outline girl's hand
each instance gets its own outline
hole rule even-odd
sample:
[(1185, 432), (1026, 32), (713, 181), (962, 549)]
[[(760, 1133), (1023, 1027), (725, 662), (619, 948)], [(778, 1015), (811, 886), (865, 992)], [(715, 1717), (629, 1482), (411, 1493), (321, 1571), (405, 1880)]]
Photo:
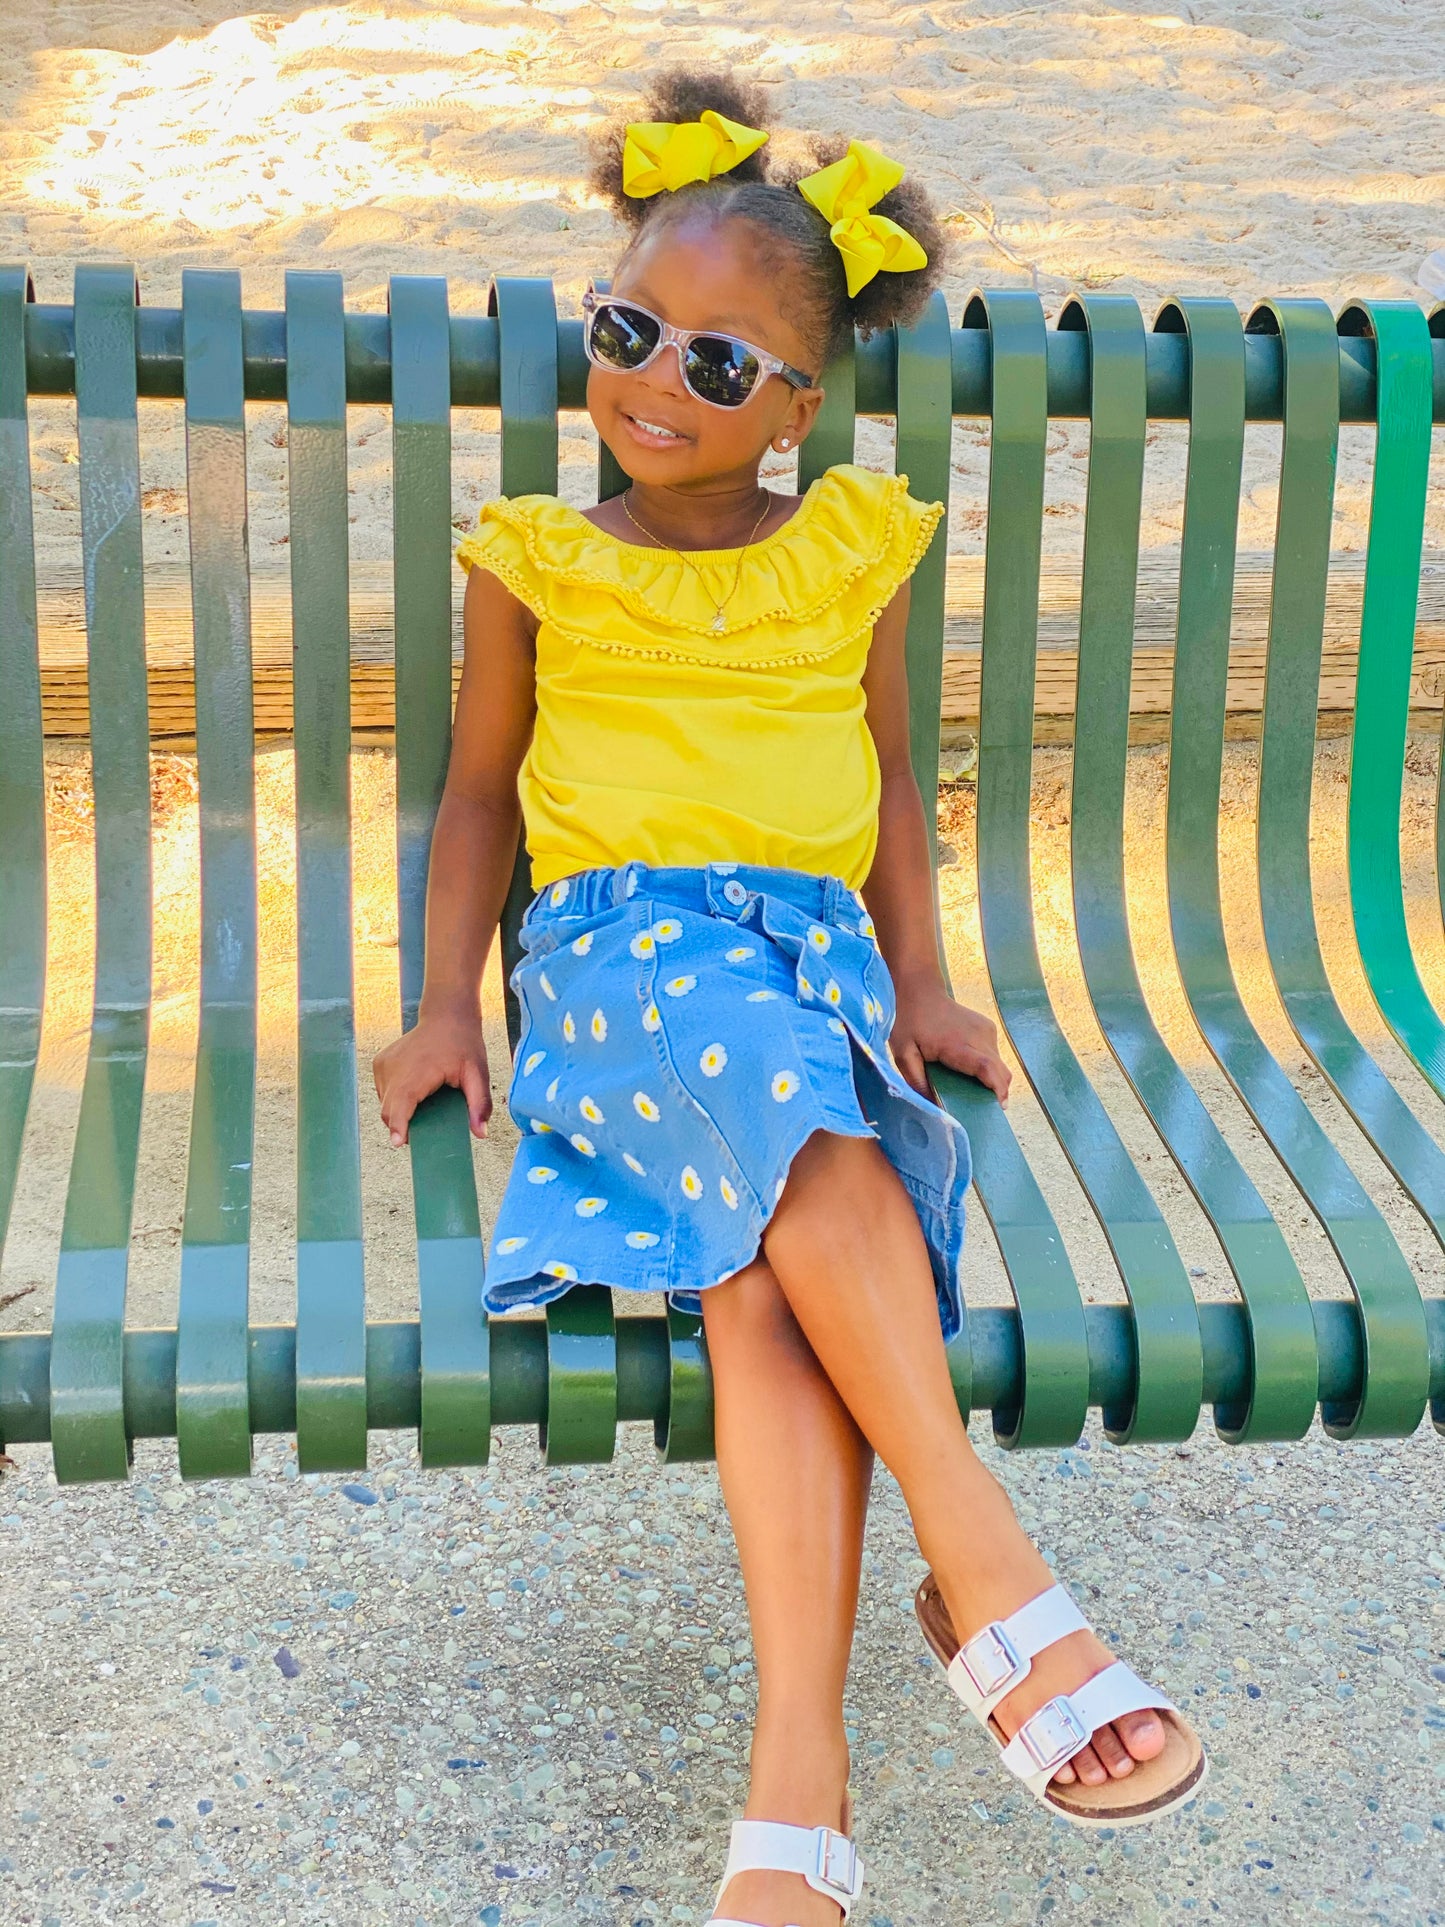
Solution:
[(410, 1119), (419, 1103), (444, 1084), (461, 1089), (467, 1101), (470, 1127), (474, 1135), (485, 1138), (492, 1109), (489, 1070), (480, 1015), (461, 1014), (427, 1017), (375, 1055), (372, 1068), (383, 1120), (389, 1131), (394, 1148), (408, 1143)]
[(998, 1051), (996, 1025), (982, 1014), (956, 1003), (939, 981), (931, 980), (914, 987), (905, 983), (895, 985), (897, 1016), (888, 1041), (901, 1074), (917, 1091), (933, 1100), (925, 1069), (927, 1061), (937, 1062), (977, 1079), (1006, 1103), (1013, 1073)]

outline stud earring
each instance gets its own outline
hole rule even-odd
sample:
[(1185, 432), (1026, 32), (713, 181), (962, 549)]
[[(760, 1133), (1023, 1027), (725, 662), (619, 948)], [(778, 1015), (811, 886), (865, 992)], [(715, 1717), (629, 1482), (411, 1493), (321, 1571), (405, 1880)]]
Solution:
[(789, 445), (789, 438), (783, 437), (780, 444), (781, 448), (787, 448)]

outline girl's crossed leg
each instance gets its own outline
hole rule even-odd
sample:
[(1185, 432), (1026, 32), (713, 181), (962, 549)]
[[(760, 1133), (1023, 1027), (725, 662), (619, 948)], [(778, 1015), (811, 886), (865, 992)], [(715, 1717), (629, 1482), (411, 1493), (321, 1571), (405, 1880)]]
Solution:
[[(718, 1466), (739, 1549), (758, 1659), (760, 1712), (747, 1817), (829, 1825), (847, 1775), (840, 1708), (855, 1611), (871, 1450), (876, 1450), (903, 1489), (915, 1532), (961, 1638), (1010, 1613), (1054, 1583), (1054, 1575), (1020, 1526), (1004, 1490), (975, 1454), (955, 1400), (943, 1345), (928, 1250), (910, 1198), (877, 1141), (818, 1131), (799, 1152), (763, 1241), (765, 1257), (702, 1295), (716, 1398)], [(994, 1715), (1007, 1735), (1058, 1693), (1075, 1691), (1114, 1657), (1094, 1634), (1080, 1631), (1048, 1647)], [(840, 1911), (794, 1876), (749, 1875), (730, 1884), (724, 1907), (760, 1926), (832, 1927)], [(1104, 1727), (1055, 1778), (1097, 1784), (1159, 1754), (1165, 1734), (1156, 1714), (1144, 1711)]]

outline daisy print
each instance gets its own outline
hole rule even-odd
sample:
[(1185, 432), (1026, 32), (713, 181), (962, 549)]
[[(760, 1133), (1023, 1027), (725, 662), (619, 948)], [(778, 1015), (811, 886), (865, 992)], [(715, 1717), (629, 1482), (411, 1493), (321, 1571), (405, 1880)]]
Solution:
[(726, 960), (732, 962), (743, 962), (755, 955), (756, 951), (754, 946), (743, 944), (730, 948), (725, 954)]
[(836, 1007), (842, 1002), (842, 990), (836, 980), (830, 978), (825, 985), (823, 992), (823, 997), (826, 1002)]
[(714, 1043), (704, 1050), (699, 1060), (699, 1065), (704, 1074), (710, 1077), (718, 1076), (728, 1062), (728, 1054), (722, 1043)]
[(527, 1173), (528, 1182), (538, 1185), (550, 1183), (558, 1177), (557, 1169), (543, 1165), (532, 1166)]
[(652, 932), (649, 928), (638, 933), (630, 941), (629, 948), (632, 955), (639, 960), (644, 959), (654, 954), (656, 947), (656, 942)]
[(813, 948), (820, 953), (825, 952), (831, 947), (831, 937), (828, 931), (817, 924), (809, 925), (807, 936), (808, 941)]
[(629, 1152), (623, 1152), (623, 1160), (630, 1169), (640, 1176), (647, 1176), (646, 1169), (636, 1157)]
[(876, 940), (876, 929), (872, 917), (865, 914), (858, 924), (858, 930), (859, 934), (871, 940)]
[(539, 1118), (532, 1118), (531, 1127), (535, 1133), (543, 1134), (553, 1131), (553, 1125)]
[(696, 986), (697, 980), (696, 976), (691, 974), (682, 974), (667, 981), (664, 985), (664, 989), (667, 994), (674, 997), (679, 997), (687, 994)]
[(737, 1191), (726, 1176), (722, 1175), (719, 1180), (720, 1191), (725, 1204), (732, 1210), (737, 1210), (739, 1201)]
[(575, 1021), (569, 1010), (564, 1014), (562, 1028), (564, 1038), (569, 1044), (575, 1041), (576, 1033)]
[(634, 1249), (643, 1249), (656, 1245), (659, 1241), (658, 1234), (642, 1230), (634, 1230), (625, 1234), (625, 1242)]
[(760, 989), (747, 994), (746, 1001), (755, 1002), (768, 1001), (776, 999), (778, 993), (771, 989)]
[(552, 888), (550, 895), (550, 903), (552, 907), (558, 907), (565, 902), (568, 894), (568, 883), (564, 880), (559, 880)]
[(510, 1236), (498, 1240), (494, 1246), (494, 1252), (498, 1255), (511, 1255), (525, 1246), (528, 1241), (527, 1236)]
[(679, 1180), (682, 1189), (688, 1198), (695, 1201), (704, 1195), (704, 1186), (695, 1168), (689, 1165), (684, 1167)]
[(571, 947), (573, 953), (579, 956), (585, 956), (590, 952), (594, 939), (594, 932), (589, 931), (583, 933), (573, 940)]
[(579, 1217), (590, 1218), (599, 1215), (607, 1209), (607, 1199), (596, 1196), (589, 1196), (578, 1199), (573, 1209)]
[(555, 1102), (560, 1081), (560, 1077), (554, 1077), (546, 1088), (546, 1098), (549, 1103)]
[(633, 1105), (639, 1116), (650, 1122), (660, 1121), (661, 1110), (655, 1101), (645, 1092), (638, 1090), (633, 1095)]
[(659, 1009), (655, 1002), (651, 1002), (643, 1014), (642, 1021), (644, 1029), (650, 1033), (654, 1033), (660, 1028), (661, 1018)]
[(555, 1278), (574, 1283), (578, 1277), (577, 1269), (566, 1262), (553, 1260), (547, 1263), (542, 1267), (543, 1271)]
[(522, 1067), (523, 1075), (528, 1075), (537, 1068), (540, 1063), (544, 1061), (546, 1053), (542, 1050), (537, 1050), (528, 1054)]
[(786, 1102), (800, 1089), (800, 1081), (794, 1072), (787, 1070), (777, 1072), (770, 1083), (771, 1094), (776, 1102)]
[(569, 1141), (581, 1154), (587, 1157), (596, 1157), (596, 1147), (588, 1137), (580, 1133), (571, 1134)]
[(591, 1096), (585, 1095), (580, 1099), (579, 1106), (580, 1115), (590, 1123), (599, 1124), (605, 1122), (604, 1114)]
[(549, 1000), (556, 1001), (557, 994), (546, 973), (543, 971), (539, 972), (538, 981), (540, 987)]
[(590, 1029), (593, 1039), (599, 1043), (605, 1041), (608, 1029), (607, 1018), (600, 1008), (594, 1011), (590, 1025)]
[(682, 936), (682, 924), (677, 918), (665, 918), (652, 925), (652, 933), (658, 943), (672, 943)]
[(843, 1036), (847, 1034), (846, 1026), (842, 1020), (836, 1017), (828, 1017), (827, 1022), (828, 1028), (836, 1035)]

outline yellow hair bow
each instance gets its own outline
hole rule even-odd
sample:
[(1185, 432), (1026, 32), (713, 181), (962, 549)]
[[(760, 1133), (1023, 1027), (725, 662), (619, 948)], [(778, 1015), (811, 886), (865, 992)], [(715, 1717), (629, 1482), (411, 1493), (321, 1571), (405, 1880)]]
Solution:
[(845, 157), (797, 181), (800, 192), (831, 222), (830, 235), (843, 257), (849, 296), (853, 296), (882, 269), (894, 272), (926, 266), (929, 256), (915, 237), (893, 220), (868, 211), (903, 178), (904, 167), (863, 142), (851, 140)]
[(706, 109), (696, 121), (680, 123), (633, 123), (626, 126), (622, 161), (624, 191), (632, 197), (648, 197), (664, 189), (674, 190), (692, 181), (706, 180), (731, 169), (766, 142), (768, 134), (732, 120)]

